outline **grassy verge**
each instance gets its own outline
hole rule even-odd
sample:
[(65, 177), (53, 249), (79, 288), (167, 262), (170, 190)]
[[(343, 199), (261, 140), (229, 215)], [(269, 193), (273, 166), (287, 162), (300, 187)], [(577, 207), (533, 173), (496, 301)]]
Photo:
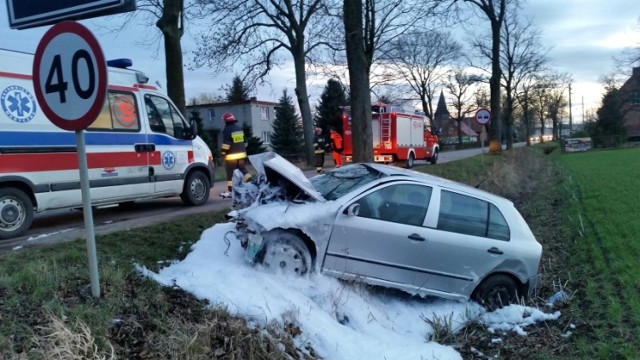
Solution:
[(640, 233), (638, 183), (640, 176), (640, 148), (574, 154), (560, 157), (559, 161), (566, 169), (566, 190), (570, 200), (566, 205), (568, 220), (572, 228), (573, 250), (571, 260), (571, 274), (577, 291), (572, 309), (576, 317), (582, 320), (580, 330), (575, 338), (578, 357), (607, 359), (620, 358), (637, 359), (640, 355), (640, 269), (637, 264), (640, 253), (640, 243), (637, 238)]
[(147, 228), (127, 231), (97, 237), (100, 279), (102, 298), (92, 298), (90, 290), (85, 246), (83, 240), (5, 255), (0, 260), (0, 359), (140, 359), (144, 358), (159, 359), (263, 359), (268, 358), (281, 359), (295, 351), (288, 339), (280, 339), (280, 332), (270, 328), (265, 332), (248, 328), (243, 320), (231, 317), (224, 309), (211, 308), (207, 304), (182, 291), (159, 286), (156, 282), (139, 276), (133, 267), (136, 263), (155, 271), (166, 265), (167, 261), (184, 258), (204, 229), (224, 220), (224, 212), (196, 216)]

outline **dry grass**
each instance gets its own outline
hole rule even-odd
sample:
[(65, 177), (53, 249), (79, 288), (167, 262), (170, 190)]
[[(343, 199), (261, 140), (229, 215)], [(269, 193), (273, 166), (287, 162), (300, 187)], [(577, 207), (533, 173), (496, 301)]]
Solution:
[(34, 341), (37, 346), (37, 352), (41, 354), (45, 359), (59, 360), (81, 360), (85, 359), (102, 360), (115, 359), (114, 347), (108, 344), (110, 350), (106, 352), (102, 350), (98, 347), (89, 327), (79, 319), (72, 325), (65, 323), (67, 319), (61, 318), (49, 313), (49, 324), (39, 328), (41, 335), (35, 337)]

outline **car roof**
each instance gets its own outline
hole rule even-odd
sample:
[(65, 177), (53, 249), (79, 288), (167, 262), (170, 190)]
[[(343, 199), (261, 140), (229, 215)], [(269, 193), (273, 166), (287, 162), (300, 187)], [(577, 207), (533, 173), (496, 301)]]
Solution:
[(370, 167), (388, 176), (388, 181), (391, 180), (403, 179), (420, 182), (429, 185), (435, 185), (442, 188), (455, 191), (483, 197), (484, 198), (493, 202), (498, 202), (513, 205), (513, 203), (509, 200), (500, 196), (475, 187), (427, 173), (420, 172), (413, 170), (377, 163), (363, 163), (363, 165)]

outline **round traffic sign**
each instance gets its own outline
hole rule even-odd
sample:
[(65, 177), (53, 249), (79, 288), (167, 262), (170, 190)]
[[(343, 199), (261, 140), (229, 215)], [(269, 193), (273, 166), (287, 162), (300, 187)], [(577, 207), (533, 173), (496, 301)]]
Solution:
[(487, 109), (482, 108), (477, 111), (475, 115), (475, 119), (478, 124), (483, 125), (487, 125), (491, 120), (491, 112)]
[(88, 29), (81, 24), (71, 21), (67, 21), (56, 24), (45, 33), (36, 50), (33, 66), (33, 74), (34, 92), (43, 112), (52, 123), (65, 130), (75, 131), (84, 129), (94, 122), (102, 110), (106, 95), (107, 87), (107, 69), (105, 59), (98, 41)]

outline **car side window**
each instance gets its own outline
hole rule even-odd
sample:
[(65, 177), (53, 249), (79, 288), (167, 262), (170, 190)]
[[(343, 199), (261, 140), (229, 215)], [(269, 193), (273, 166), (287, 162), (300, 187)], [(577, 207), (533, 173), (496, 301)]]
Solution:
[(377, 190), (359, 199), (360, 209), (358, 216), (363, 217), (380, 220), (416, 226), (422, 226), (429, 204), (432, 192), (432, 188), (427, 186), (410, 184), (398, 184), (385, 187)]
[(171, 103), (162, 97), (145, 94), (145, 105), (147, 109), (147, 114), (149, 121), (150, 128), (153, 132), (164, 133), (177, 138), (184, 138), (184, 131), (186, 127), (182, 119), (178, 114), (178, 112)]
[(441, 202), (437, 228), (441, 230), (482, 237), (487, 237), (495, 239), (508, 241), (510, 237), (510, 232), (506, 220), (496, 206), (485, 201), (469, 196), (468, 196), (444, 190), (441, 193)]
[(88, 127), (88, 130), (138, 132), (140, 129), (140, 125), (135, 96), (129, 92), (108, 90), (107, 98), (99, 115), (95, 121)]

